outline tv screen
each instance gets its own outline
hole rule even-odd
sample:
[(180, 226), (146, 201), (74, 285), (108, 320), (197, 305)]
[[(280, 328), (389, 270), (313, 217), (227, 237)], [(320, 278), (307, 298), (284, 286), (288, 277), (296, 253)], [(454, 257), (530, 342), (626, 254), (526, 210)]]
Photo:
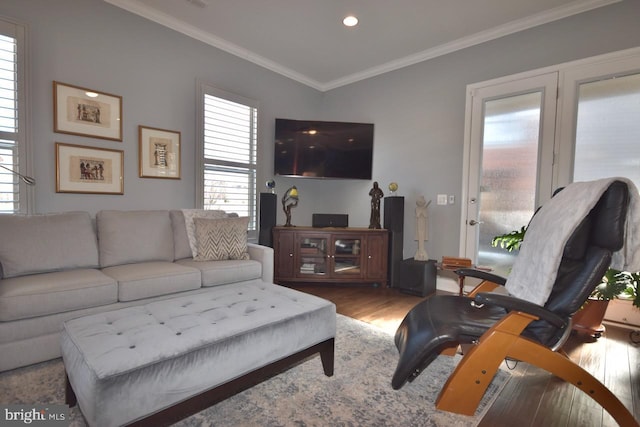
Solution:
[(276, 119), (275, 132), (274, 175), (321, 178), (372, 179), (373, 137), (374, 125), (361, 123), (292, 120), (287, 119)]

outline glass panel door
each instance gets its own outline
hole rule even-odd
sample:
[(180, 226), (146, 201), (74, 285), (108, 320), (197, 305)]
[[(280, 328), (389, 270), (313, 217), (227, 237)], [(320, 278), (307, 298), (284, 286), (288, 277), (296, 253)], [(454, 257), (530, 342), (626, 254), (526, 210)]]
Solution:
[(324, 276), (327, 272), (327, 250), (328, 246), (327, 242), (327, 238), (321, 237), (306, 237), (306, 236), (298, 242), (299, 246), (298, 250), (299, 256), (297, 273), (298, 277)]
[(540, 118), (542, 91), (485, 101), (485, 106), (481, 181), (479, 197), (478, 252), (477, 263), (498, 270), (508, 269), (513, 264), (515, 253), (491, 246), (491, 241), (495, 236), (519, 229), (528, 223), (535, 209), (536, 184), (538, 161)]
[(362, 242), (361, 238), (337, 238), (334, 240), (333, 269), (333, 273), (336, 275), (361, 276), (362, 271), (361, 264), (361, 254), (360, 254)]
[(608, 79), (581, 83), (578, 87), (575, 151), (573, 181), (582, 181), (608, 177), (620, 176), (629, 178), (638, 186), (640, 182), (640, 73), (613, 77)]

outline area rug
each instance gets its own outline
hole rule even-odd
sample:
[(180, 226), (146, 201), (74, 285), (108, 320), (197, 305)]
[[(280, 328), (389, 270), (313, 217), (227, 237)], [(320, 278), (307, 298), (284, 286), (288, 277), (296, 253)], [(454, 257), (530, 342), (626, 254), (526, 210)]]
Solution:
[[(435, 400), (442, 386), (457, 363), (456, 357), (440, 356), (413, 382), (396, 391), (391, 388), (390, 381), (398, 359), (398, 353), (393, 342), (393, 336), (369, 324), (343, 316), (338, 315), (335, 355), (335, 374), (331, 377), (325, 376), (318, 356), (309, 359), (283, 373), (179, 422), (177, 426), (402, 426), (472, 426), (476, 425), (509, 379), (510, 373), (500, 370), (494, 379), (474, 416), (459, 415), (437, 410)], [(54, 404), (64, 403), (64, 373), (61, 359), (50, 361), (0, 374), (0, 404)], [(76, 406), (70, 410), (71, 426), (86, 426), (84, 419)]]

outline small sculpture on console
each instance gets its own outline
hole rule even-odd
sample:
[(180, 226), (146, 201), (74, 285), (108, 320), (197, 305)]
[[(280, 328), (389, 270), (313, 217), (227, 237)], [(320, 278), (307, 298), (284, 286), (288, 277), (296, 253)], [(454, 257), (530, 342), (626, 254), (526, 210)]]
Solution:
[(426, 261), (429, 259), (425, 246), (425, 241), (428, 240), (428, 216), (427, 209), (431, 201), (427, 202), (423, 196), (420, 196), (416, 202), (416, 207), (415, 211), (416, 217), (416, 239), (418, 242), (418, 248), (413, 260)]
[(384, 193), (379, 187), (377, 181), (373, 183), (373, 187), (368, 194), (371, 196), (371, 211), (369, 229), (381, 229), (380, 218), (380, 200), (384, 197)]
[(282, 205), (286, 216), (286, 220), (285, 227), (292, 227), (291, 220), (291, 208), (297, 206), (299, 200), (298, 191), (296, 187), (297, 186), (293, 186), (287, 190), (283, 196), (282, 201)]

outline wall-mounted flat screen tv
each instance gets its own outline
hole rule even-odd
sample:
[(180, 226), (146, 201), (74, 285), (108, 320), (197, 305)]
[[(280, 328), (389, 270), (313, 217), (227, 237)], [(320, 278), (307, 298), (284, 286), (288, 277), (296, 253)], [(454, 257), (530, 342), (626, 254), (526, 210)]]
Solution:
[(374, 124), (359, 123), (276, 119), (275, 132), (274, 175), (316, 178), (372, 179), (373, 144)]

